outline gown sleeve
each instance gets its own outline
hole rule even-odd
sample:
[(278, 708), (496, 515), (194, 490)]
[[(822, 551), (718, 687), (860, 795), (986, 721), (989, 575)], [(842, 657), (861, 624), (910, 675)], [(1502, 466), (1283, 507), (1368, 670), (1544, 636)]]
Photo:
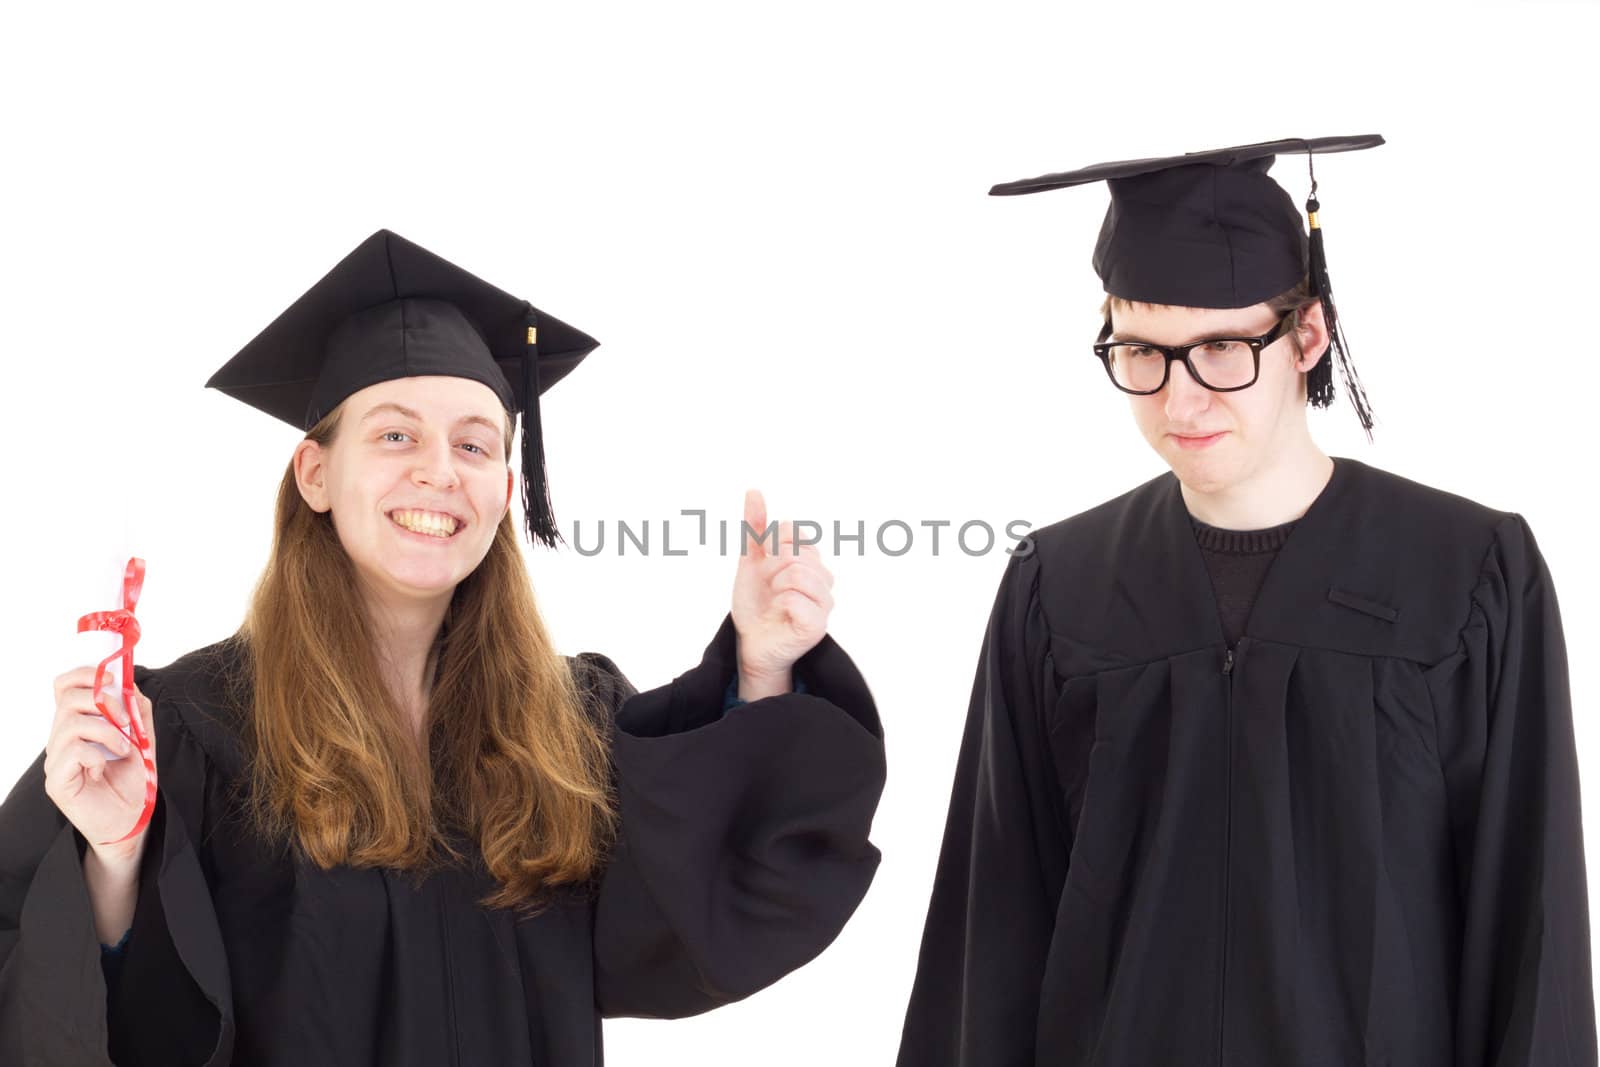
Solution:
[(697, 1014), (755, 992), (812, 959), (831, 943), (864, 896), (881, 858), (867, 836), (886, 775), (882, 731), (867, 685), (843, 649), (828, 635), (794, 664), (793, 675), (806, 691), (770, 696), (723, 711), (725, 689), (737, 670), (736, 633), (729, 615), (696, 667), (658, 688), (638, 694), (607, 657), (587, 652), (573, 659), (574, 674), (611, 718), (612, 757), (621, 829), (601, 880), (595, 913), (594, 947), (597, 1006), (602, 1015), (668, 1018)]
[(116, 982), (108, 992), (82, 864), (87, 842), (44, 791), (43, 753), (24, 774), (0, 807), (0, 1063), (44, 1067), (95, 1067), (153, 1065), (224, 1067), (231, 1061), (232, 1035), (226, 968), (209, 892), (187, 829), (199, 826), (208, 765), (203, 751), (162, 704), (159, 679), (138, 667), (134, 679), (155, 707), (159, 791), (140, 868), (138, 900)]
[(1042, 983), (1070, 848), (1056, 800), (1043, 726), (1044, 712), (1055, 694), (1046, 625), (1038, 599), (1037, 562), (1021, 556), (1011, 559), (994, 604), (980, 652), (948, 808), (948, 814), (899, 1053), (900, 1067), (1018, 1067), (1033, 1064)]
[(1428, 670), (1449, 805), (1461, 925), (1461, 952), (1454, 1000), (1456, 1067), (1595, 1064), (1596, 1041), (1579, 780), (1565, 648), (1556, 595), (1549, 572), (1525, 519), (1514, 513), (1501, 522), (1481, 568), (1457, 652)]

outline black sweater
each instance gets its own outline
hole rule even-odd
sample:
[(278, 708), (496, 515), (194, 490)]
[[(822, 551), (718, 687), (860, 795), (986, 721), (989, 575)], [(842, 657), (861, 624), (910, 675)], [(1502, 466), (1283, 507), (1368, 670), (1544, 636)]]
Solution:
[(1234, 645), (1242, 633), (1257, 593), (1270, 565), (1298, 520), (1258, 530), (1231, 530), (1208, 525), (1191, 516), (1190, 520), (1209, 574), (1228, 643)]

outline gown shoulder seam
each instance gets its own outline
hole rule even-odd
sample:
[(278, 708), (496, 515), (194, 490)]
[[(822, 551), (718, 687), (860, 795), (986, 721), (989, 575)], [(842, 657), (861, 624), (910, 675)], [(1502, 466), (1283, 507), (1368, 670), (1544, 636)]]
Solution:
[(1519, 512), (1507, 512), (1492, 528), (1477, 569), (1476, 576), (1462, 621), (1455, 629), (1457, 636), (1456, 653), (1462, 651), (1467, 644), (1466, 632), (1471, 625), (1475, 614), (1489, 611), (1482, 599), (1483, 590), (1489, 581), (1491, 568), (1498, 569), (1494, 562), (1497, 550), (1504, 544), (1503, 533), (1506, 527), (1525, 522)]

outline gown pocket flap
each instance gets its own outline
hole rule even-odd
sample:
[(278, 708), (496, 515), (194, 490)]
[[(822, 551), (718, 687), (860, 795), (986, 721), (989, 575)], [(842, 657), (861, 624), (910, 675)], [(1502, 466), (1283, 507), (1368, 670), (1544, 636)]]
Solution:
[(1334, 602), (1389, 622), (1394, 622), (1398, 616), (1398, 609), (1374, 600), (1351, 593), (1337, 587), (1329, 587), (1328, 599)]

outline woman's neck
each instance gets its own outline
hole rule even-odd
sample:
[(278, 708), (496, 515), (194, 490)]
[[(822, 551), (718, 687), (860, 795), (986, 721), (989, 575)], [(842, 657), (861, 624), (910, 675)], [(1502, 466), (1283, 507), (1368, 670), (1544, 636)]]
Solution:
[(394, 700), (416, 730), (420, 730), (425, 716), (435, 668), (435, 644), (450, 601), (448, 596), (435, 601), (408, 601), (400, 603), (369, 597), (368, 607), (374, 638), (377, 665)]

